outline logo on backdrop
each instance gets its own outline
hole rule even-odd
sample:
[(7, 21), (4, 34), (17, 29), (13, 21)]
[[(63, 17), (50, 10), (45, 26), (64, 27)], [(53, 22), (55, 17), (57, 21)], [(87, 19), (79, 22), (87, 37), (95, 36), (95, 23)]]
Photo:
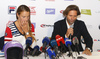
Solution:
[(100, 39), (94, 39), (94, 41), (100, 41)]
[(96, 11), (96, 13), (100, 13), (100, 11)]
[(73, 0), (63, 0), (66, 1), (75, 1)]
[(63, 11), (65, 10), (62, 10), (59, 12), (63, 14)]
[(48, 8), (45, 10), (45, 14), (55, 14), (55, 9), (53, 8)]
[(36, 28), (36, 23), (31, 23), (35, 26), (33, 27)]
[(54, 0), (44, 0), (47, 1), (56, 1)]
[(98, 52), (100, 52), (100, 49), (97, 49)]
[(37, 7), (29, 6), (31, 15), (36, 15), (36, 11), (35, 8)]
[(17, 7), (15, 6), (8, 6), (8, 14), (16, 14), (16, 11)]
[(81, 14), (90, 15), (91, 15), (91, 10), (89, 9), (81, 9)]
[(15, 21), (8, 21), (8, 24), (7, 22), (6, 27), (10, 24), (14, 22)]
[(53, 27), (53, 25), (50, 25), (42, 24), (39, 26), (43, 28), (48, 27)]

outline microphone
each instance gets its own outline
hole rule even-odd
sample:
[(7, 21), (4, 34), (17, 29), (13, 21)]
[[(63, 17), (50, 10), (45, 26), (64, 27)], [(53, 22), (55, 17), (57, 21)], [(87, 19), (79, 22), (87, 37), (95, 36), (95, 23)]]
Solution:
[(66, 47), (64, 46), (65, 44), (64, 38), (59, 35), (56, 35), (56, 41), (59, 48), (60, 46), (60, 51), (63, 53), (67, 52), (66, 51)]
[(69, 51), (69, 58), (72, 54), (73, 57), (72, 53), (72, 50), (70, 46), (72, 45), (71, 40), (67, 38), (65, 38), (65, 45), (68, 47)]
[(45, 49), (48, 44), (49, 44), (50, 40), (48, 37), (45, 37), (42, 41), (43, 45), (42, 50), (44, 52), (46, 52), (46, 49)]
[(30, 46), (32, 43), (32, 37), (28, 37), (26, 40), (26, 44), (28, 44)]
[[(28, 53), (29, 55), (29, 50), (32, 50), (33, 49), (29, 46), (32, 44), (32, 37), (28, 37), (26, 40), (26, 47), (24, 51), (24, 56), (27, 57)], [(28, 47), (29, 49), (28, 51)]]
[(39, 51), (39, 46), (37, 45), (33, 48), (34, 50), (32, 52), (32, 56), (35, 56), (36, 52)]
[(80, 56), (79, 50), (79, 46), (78, 48), (79, 43), (78, 39), (75, 35), (75, 37), (73, 37), (72, 42), (75, 46), (78, 53)]
[(50, 58), (51, 59), (57, 59), (55, 58), (56, 56), (55, 52), (50, 49), (50, 48), (49, 46), (46, 50)]
[[(73, 28), (74, 26), (74, 24), (70, 25), (70, 28)], [(70, 40), (71, 38), (71, 33), (69, 36)]]
[(58, 48), (57, 43), (55, 39), (53, 39), (53, 41), (52, 39), (50, 43), (53, 48), (54, 48), (54, 51), (57, 57), (58, 54)]

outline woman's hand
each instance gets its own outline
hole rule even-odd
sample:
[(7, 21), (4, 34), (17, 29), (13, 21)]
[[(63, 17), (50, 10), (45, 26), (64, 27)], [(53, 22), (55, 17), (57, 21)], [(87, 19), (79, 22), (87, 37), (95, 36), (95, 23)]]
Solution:
[(21, 27), (24, 33), (30, 32), (29, 31), (29, 26), (28, 21), (21, 21), (20, 25), (21, 23)]

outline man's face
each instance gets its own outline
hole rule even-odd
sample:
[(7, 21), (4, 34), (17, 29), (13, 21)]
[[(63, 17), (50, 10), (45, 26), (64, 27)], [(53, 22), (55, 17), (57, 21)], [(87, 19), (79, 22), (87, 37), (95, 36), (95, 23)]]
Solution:
[(66, 14), (68, 24), (70, 25), (74, 23), (76, 21), (77, 17), (77, 11), (76, 10), (72, 10), (70, 11), (69, 12), (67, 16)]

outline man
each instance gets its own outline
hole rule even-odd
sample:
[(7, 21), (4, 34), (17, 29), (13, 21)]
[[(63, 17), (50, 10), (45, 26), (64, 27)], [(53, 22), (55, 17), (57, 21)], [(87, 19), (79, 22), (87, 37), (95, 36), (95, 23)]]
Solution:
[[(63, 15), (66, 17), (64, 19), (59, 21), (55, 23), (54, 24), (54, 29), (52, 35), (51, 40), (56, 38), (54, 37), (57, 35), (63, 36), (61, 37), (66, 38), (70, 38), (70, 34), (71, 35), (71, 39), (75, 36), (78, 38), (79, 42), (79, 50), (84, 52), (82, 53), (88, 55), (89, 55), (93, 54), (91, 53), (92, 49), (93, 41), (89, 33), (88, 32), (88, 31), (84, 22), (80, 20), (77, 20), (77, 16), (81, 14), (79, 10), (78, 6), (74, 5), (70, 5), (63, 11)], [(85, 50), (83, 51), (82, 45), (81, 44), (81, 38), (80, 40), (81, 36), (83, 36), (86, 46)], [(71, 48), (73, 49), (71, 50), (75, 50), (75, 48), (73, 44), (72, 44)]]

